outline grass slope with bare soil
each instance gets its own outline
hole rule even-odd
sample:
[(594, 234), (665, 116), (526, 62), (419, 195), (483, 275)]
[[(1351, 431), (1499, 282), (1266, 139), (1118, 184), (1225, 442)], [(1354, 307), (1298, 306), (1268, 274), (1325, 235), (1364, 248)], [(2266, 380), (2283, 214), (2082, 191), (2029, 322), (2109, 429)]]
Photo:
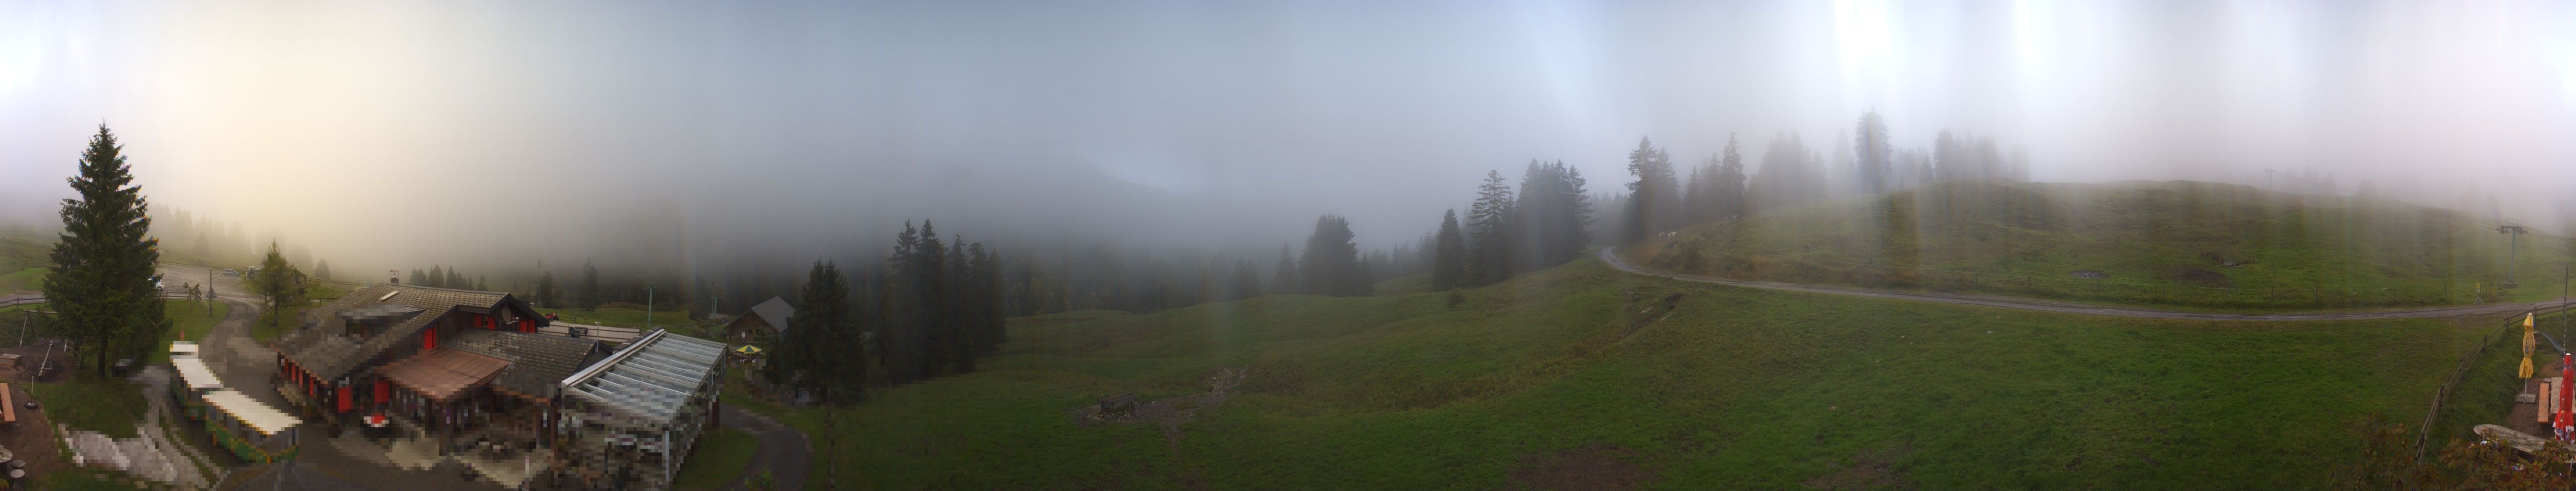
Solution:
[[(1282, 295), (1139, 314), (1090, 312), (1014, 319), (1009, 344), (977, 372), (875, 391), (864, 404), (832, 410), (775, 408), (730, 396), (727, 402), (775, 414), (810, 436), (819, 461), (808, 489), (819, 489), (829, 471), (848, 487), (871, 489), (1662, 489), (1774, 488), (2311, 489), (2327, 487), (2359, 444), (2352, 426), (2374, 415), (2419, 419), (2432, 391), (2484, 327), (2425, 320), (2266, 323), (2122, 319), (1709, 286), (1619, 273), (1589, 259), (1465, 293), (1467, 303), (1449, 308), (1445, 293), (1346, 298)], [(1098, 398), (1135, 391), (1142, 408), (1170, 400), (1190, 413), (1088, 423), (1084, 413)], [(1240, 373), (1239, 385), (1217, 386), (1230, 373)]]
[[(2107, 303), (2237, 310), (2326, 309), (2470, 304), (2479, 301), (2555, 299), (2562, 266), (2572, 258), (2569, 241), (2523, 236), (2513, 258), (2491, 219), (2361, 197), (2268, 193), (2244, 186), (2212, 183), (2143, 181), (2101, 184), (1948, 182), (1877, 196), (1852, 198), (1757, 212), (1741, 219), (1688, 228), (1621, 251), (1642, 267), (1732, 279), (2034, 296)], [(2510, 276), (2528, 286), (2504, 292), (2497, 285), (2508, 277), (2507, 262), (2514, 263)]]

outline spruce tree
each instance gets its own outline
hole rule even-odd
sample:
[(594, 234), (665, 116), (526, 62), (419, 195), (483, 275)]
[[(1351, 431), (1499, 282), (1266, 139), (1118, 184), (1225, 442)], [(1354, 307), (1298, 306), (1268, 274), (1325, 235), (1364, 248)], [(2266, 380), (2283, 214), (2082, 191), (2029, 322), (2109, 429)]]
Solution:
[(417, 269), (413, 269), (409, 276), (409, 285), (418, 286), (430, 286), (430, 282), (428, 281), (428, 277), (424, 271)]
[(442, 266), (435, 265), (428, 271), (428, 281), (423, 286), (442, 288), (447, 288), (448, 284), (447, 280), (448, 276)]
[(63, 231), (51, 252), (50, 272), (43, 289), (61, 327), (83, 349), (91, 350), (103, 378), (114, 355), (142, 353), (168, 332), (169, 324), (164, 314), (164, 303), (155, 298), (151, 278), (158, 260), (157, 239), (150, 236), (151, 221), (147, 200), (136, 185), (114, 136), (103, 123), (80, 157), (77, 175), (67, 180), (79, 198), (62, 200)]
[(550, 307), (560, 304), (563, 300), (557, 291), (555, 281), (550, 271), (542, 272), (534, 287), (537, 307)]
[(1369, 294), (1371, 289), (1346, 220), (1339, 216), (1327, 214), (1319, 217), (1314, 232), (1310, 234), (1303, 256), (1299, 262), (1302, 267), (1301, 275), (1306, 283), (1305, 293), (1333, 296), (1364, 296)]
[(1290, 251), (1288, 246), (1283, 244), (1280, 253), (1279, 258), (1274, 268), (1271, 292), (1282, 294), (1302, 293), (1303, 283), (1298, 276), (1298, 266)]
[(1471, 205), (1467, 220), (1466, 284), (1472, 286), (1499, 282), (1510, 275), (1509, 266), (1513, 254), (1511, 250), (1515, 204), (1512, 191), (1498, 171), (1490, 171), (1478, 189), (1478, 199)]
[(1641, 137), (1639, 146), (1629, 154), (1628, 170), (1635, 179), (1628, 186), (1630, 193), (1627, 228), (1622, 236), (1621, 244), (1632, 244), (1643, 240), (1654, 231), (1661, 229), (1670, 218), (1666, 216), (1672, 207), (1668, 202), (1677, 200), (1674, 171), (1665, 152), (1653, 146), (1649, 139)]
[(1888, 130), (1882, 117), (1873, 110), (1864, 113), (1856, 124), (1858, 133), (1852, 146), (1855, 153), (1856, 179), (1860, 192), (1867, 194), (1877, 194), (1888, 190), (1892, 155), (1892, 145), (1888, 138)]
[(1592, 206), (1584, 188), (1586, 184), (1579, 171), (1559, 162), (1544, 165), (1534, 164), (1525, 176), (1514, 212), (1513, 233), (1516, 237), (1511, 272), (1531, 271), (1560, 264), (1576, 258), (1593, 241), (1588, 231)]
[(582, 269), (582, 276), (579, 288), (577, 306), (584, 309), (594, 309), (601, 301), (602, 291), (599, 284), (599, 271), (586, 259)]
[(1748, 211), (1747, 198), (1747, 178), (1735, 134), (1730, 134), (1727, 144), (1719, 158), (1710, 186), (1713, 194), (1711, 201), (1715, 211), (1715, 219), (1726, 219), (1740, 216)]
[(306, 277), (283, 257), (273, 241), (257, 273), (246, 280), (246, 285), (251, 292), (260, 297), (267, 305), (264, 313), (268, 323), (273, 326), (284, 320), (279, 316), (282, 309), (298, 305), (307, 299)]
[(951, 373), (969, 373), (975, 370), (974, 362), (982, 344), (980, 325), (975, 322), (971, 266), (971, 261), (962, 239), (951, 237), (947, 254), (943, 257), (941, 307), (942, 321), (939, 327), (947, 331), (945, 353)]
[(978, 242), (969, 245), (965, 250), (968, 256), (967, 296), (969, 320), (978, 332), (975, 355), (993, 354), (1007, 339), (1003, 284), (1001, 276), (1002, 265), (998, 253)]
[(923, 348), (928, 342), (928, 335), (921, 329), (927, 323), (920, 310), (922, 302), (918, 278), (918, 257), (924, 253), (918, 250), (920, 233), (908, 220), (886, 261), (887, 286), (881, 311), (884, 332), (878, 338), (878, 352), (888, 370), (888, 379), (899, 383), (926, 377), (924, 369), (928, 353)]
[(1251, 298), (1262, 295), (1261, 279), (1257, 270), (1248, 259), (1239, 259), (1236, 263), (1232, 274), (1231, 289), (1228, 296), (1228, 300)]
[(861, 395), (867, 375), (867, 355), (852, 302), (852, 289), (848, 278), (831, 261), (818, 261), (810, 269), (798, 303), (802, 304), (786, 322), (773, 344), (777, 349), (769, 377), (773, 380), (786, 382), (795, 387), (819, 390), (826, 401), (837, 402), (851, 399)]
[(1458, 287), (1464, 282), (1466, 273), (1465, 238), (1457, 220), (1455, 209), (1446, 211), (1436, 234), (1430, 274), (1430, 283), (1433, 291), (1444, 291)]
[(324, 279), (331, 279), (330, 269), (327, 260), (317, 262), (312, 277)]

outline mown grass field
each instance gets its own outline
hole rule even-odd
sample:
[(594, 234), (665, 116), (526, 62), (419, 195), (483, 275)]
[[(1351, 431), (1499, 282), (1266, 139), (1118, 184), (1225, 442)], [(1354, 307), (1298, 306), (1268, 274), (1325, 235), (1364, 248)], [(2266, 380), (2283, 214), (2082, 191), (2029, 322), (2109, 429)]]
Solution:
[(705, 432), (683, 464), (673, 484), (673, 489), (688, 491), (711, 491), (721, 488), (742, 474), (758, 450), (758, 438), (730, 427), (717, 427)]
[(0, 243), (0, 294), (20, 292), (37, 292), (42, 290), (43, 278), (49, 273), (46, 249), (11, 243)]
[[(2278, 323), (2134, 320), (1718, 287), (1623, 274), (1589, 259), (1465, 293), (1469, 302), (1449, 309), (1442, 293), (1346, 298), (1275, 296), (1141, 314), (1090, 311), (1015, 319), (1004, 352), (983, 361), (979, 372), (876, 391), (866, 403), (834, 410), (773, 408), (729, 393), (729, 402), (776, 415), (810, 435), (820, 459), (810, 490), (833, 468), (845, 486), (868, 489), (1363, 489), (1763, 489), (1909, 487), (1934, 489), (2313, 489), (2330, 487), (2361, 443), (2353, 427), (2375, 415), (2404, 422), (2421, 417), (2433, 390), (2490, 322), (2398, 321)], [(1155, 423), (1078, 424), (1069, 412), (1110, 394), (1133, 391), (1146, 400), (1207, 392), (1207, 376), (1229, 365), (1247, 367), (1236, 394), (1166, 433)], [(1661, 297), (1683, 293), (1672, 315), (1629, 332)]]
[[(307, 311), (345, 295), (347, 291), (333, 287), (317, 285), (312, 285), (307, 287), (307, 301), (298, 304), (280, 308), (273, 312), (263, 312), (261, 316), (254, 318), (250, 327), (253, 338), (257, 341), (264, 344), (301, 327), (304, 321), (304, 315)], [(247, 300), (255, 302), (263, 302), (260, 298), (254, 297)]]
[(2504, 292), (2497, 285), (2508, 277), (2508, 242), (2490, 219), (2357, 197), (2277, 194), (2237, 185), (2178, 181), (2086, 184), (1949, 182), (1914, 190), (1761, 211), (1741, 219), (1688, 228), (1625, 251), (1638, 264), (1662, 269), (1739, 279), (1983, 293), (2224, 310), (2330, 309), (2463, 304), (2491, 301), (2556, 299), (2563, 266), (2576, 256), (2568, 241), (2529, 236), (2520, 239), (2511, 276), (2525, 286)]
[(67, 425), (72, 429), (95, 431), (115, 438), (132, 438), (138, 436), (138, 425), (143, 419), (147, 402), (143, 398), (143, 386), (120, 379), (99, 380), (94, 369), (88, 372), (76, 372), (69, 379), (59, 382), (28, 384), (27, 388), (38, 401), (47, 419), (53, 423)]
[[(165, 341), (196, 341), (202, 344), (212, 327), (226, 317), (231, 309), (231, 305), (223, 302), (189, 301), (185, 300), (166, 300), (165, 315), (172, 320), (173, 326)], [(168, 346), (166, 342), (154, 350), (153, 364), (168, 361)]]

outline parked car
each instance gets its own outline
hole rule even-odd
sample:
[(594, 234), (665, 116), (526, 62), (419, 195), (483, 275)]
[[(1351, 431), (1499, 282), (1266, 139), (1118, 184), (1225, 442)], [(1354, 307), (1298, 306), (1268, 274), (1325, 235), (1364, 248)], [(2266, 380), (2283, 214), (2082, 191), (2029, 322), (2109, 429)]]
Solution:
[(222, 275), (226, 277), (237, 277), (241, 275), (238, 271), (231, 269), (222, 269)]

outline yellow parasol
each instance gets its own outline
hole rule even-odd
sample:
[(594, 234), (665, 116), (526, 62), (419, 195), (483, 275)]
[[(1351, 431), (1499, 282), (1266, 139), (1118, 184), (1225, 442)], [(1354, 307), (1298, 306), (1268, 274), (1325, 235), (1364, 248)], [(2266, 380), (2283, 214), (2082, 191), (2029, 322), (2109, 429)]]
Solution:
[(2533, 375), (2534, 369), (2529, 357), (2536, 347), (2536, 337), (2534, 331), (2534, 318), (2532, 313), (2527, 313), (2523, 326), (2525, 330), (2523, 340), (2523, 357), (2518, 371), (2520, 378), (2528, 379)]

